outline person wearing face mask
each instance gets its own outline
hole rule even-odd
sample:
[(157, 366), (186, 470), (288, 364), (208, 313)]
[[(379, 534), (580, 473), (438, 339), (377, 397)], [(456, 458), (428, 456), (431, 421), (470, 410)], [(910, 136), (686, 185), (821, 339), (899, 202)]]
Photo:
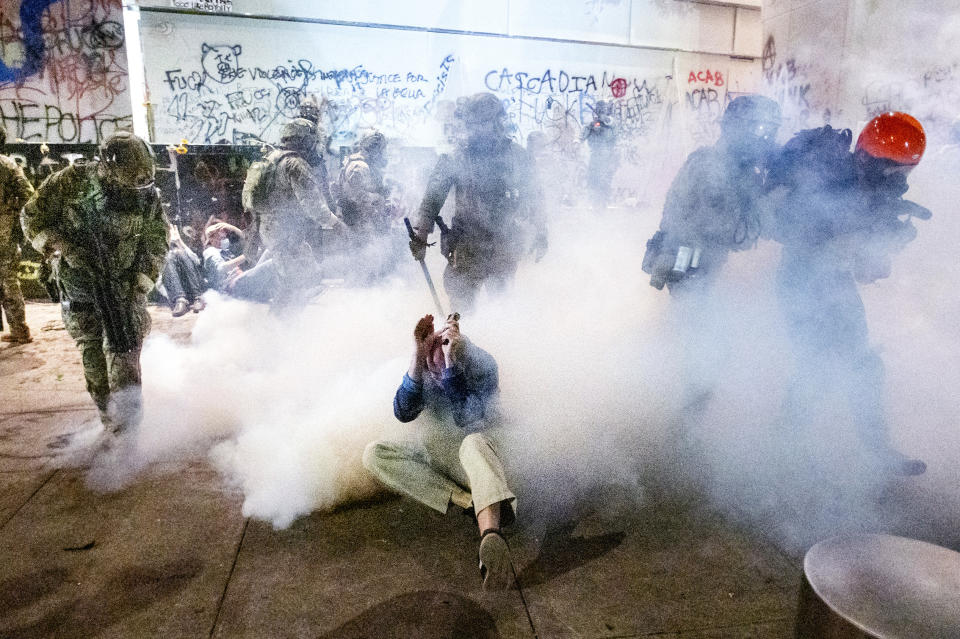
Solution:
[(749, 95), (735, 98), (727, 107), (722, 118), (720, 139), (712, 146), (699, 148), (690, 155), (673, 181), (666, 197), (659, 230), (648, 242), (642, 268), (651, 276), (650, 284), (660, 290), (666, 284), (672, 295), (697, 296), (711, 288), (731, 252), (752, 248), (761, 234), (761, 218), (757, 204), (762, 193), (767, 163), (776, 148), (775, 138), (781, 122), (781, 113), (778, 103), (763, 96)]
[(587, 170), (587, 186), (590, 206), (595, 210), (602, 210), (606, 208), (610, 196), (612, 180), (619, 165), (616, 146), (617, 132), (613, 125), (610, 115), (610, 107), (607, 102), (599, 101), (594, 108), (594, 118), (582, 132), (582, 139), (589, 146), (590, 154)]
[(454, 307), (462, 310), (470, 308), (479, 289), (485, 286), (500, 290), (512, 279), (523, 253), (528, 247), (538, 262), (547, 251), (547, 231), (541, 209), (542, 197), (529, 154), (507, 137), (504, 122), (506, 116), (501, 100), (489, 92), (458, 99), (455, 118), (461, 134), (455, 152), (441, 155), (431, 176), (414, 223), (414, 235), (409, 245), (415, 259), (422, 260), (431, 234), (451, 188), (456, 188), (456, 209), (447, 232), (442, 230), (441, 251), (449, 262), (444, 274), (444, 287)]
[(907, 113), (891, 112), (878, 115), (863, 128), (851, 153), (852, 131), (826, 127), (798, 132), (786, 145), (771, 166), (767, 188), (774, 221), (769, 230), (783, 246), (778, 274), (778, 292), (793, 342), (798, 372), (790, 400), (792, 416), (802, 424), (819, 399), (841, 391), (861, 441), (883, 467), (904, 476), (924, 473), (926, 465), (892, 448), (883, 409), (883, 363), (876, 351), (870, 346), (864, 306), (857, 285), (889, 277), (892, 257), (918, 234), (911, 218), (930, 219), (931, 211), (902, 198), (908, 189), (907, 176), (920, 161), (927, 143), (922, 125)]
[(155, 165), (152, 150), (143, 140), (129, 132), (118, 132), (104, 140), (94, 161), (79, 161), (47, 177), (25, 206), (20, 218), (26, 236), (36, 250), (51, 259), (61, 299), (64, 324), (80, 348), (87, 389), (97, 406), (106, 435), (120, 435), (140, 422), (141, 413), (140, 349), (151, 326), (145, 300), (163, 266), (167, 250), (167, 223), (154, 182)]
[(453, 504), (474, 514), (481, 536), (479, 548), (480, 571), (484, 590), (502, 590), (510, 587), (514, 575), (508, 546), (501, 528), (515, 520), (515, 496), (507, 484), (504, 468), (497, 451), (496, 428), (499, 423), (497, 400), (499, 394), (497, 365), (493, 357), (461, 334), (457, 314), (448, 318), (444, 329), (435, 332), (433, 315), (426, 315), (418, 321), (413, 331), (414, 353), (408, 370), (394, 397), (394, 414), (400, 422), (411, 422), (427, 409), (431, 418), (419, 422), (415, 440), (409, 442), (377, 441), (368, 444), (363, 455), (364, 466), (385, 485), (443, 514)]

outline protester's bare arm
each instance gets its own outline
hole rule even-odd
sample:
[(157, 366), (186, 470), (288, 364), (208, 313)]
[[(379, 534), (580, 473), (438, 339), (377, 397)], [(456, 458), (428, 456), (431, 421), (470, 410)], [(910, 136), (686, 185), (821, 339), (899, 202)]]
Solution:
[(235, 226), (225, 222), (221, 222), (217, 224), (220, 229), (225, 230), (230, 233), (236, 235), (242, 239), (245, 237), (244, 231)]

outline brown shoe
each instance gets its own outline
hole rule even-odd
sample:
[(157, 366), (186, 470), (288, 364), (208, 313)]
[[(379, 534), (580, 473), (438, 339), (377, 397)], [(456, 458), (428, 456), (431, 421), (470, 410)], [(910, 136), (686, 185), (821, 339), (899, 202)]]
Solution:
[(193, 302), (191, 306), (191, 310), (195, 313), (198, 313), (205, 308), (205, 303), (202, 298), (197, 297)]
[(185, 297), (177, 299), (173, 308), (172, 313), (173, 317), (180, 317), (186, 314), (189, 310), (189, 305)]

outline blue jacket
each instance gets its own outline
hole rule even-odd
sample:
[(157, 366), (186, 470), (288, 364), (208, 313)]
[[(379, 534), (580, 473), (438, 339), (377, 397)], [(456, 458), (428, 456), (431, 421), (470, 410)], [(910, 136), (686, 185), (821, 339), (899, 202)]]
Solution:
[(464, 357), (454, 367), (445, 369), (439, 381), (426, 372), (422, 382), (415, 382), (406, 373), (394, 397), (394, 414), (400, 422), (411, 422), (426, 408), (431, 409), (439, 419), (451, 418), (458, 427), (471, 431), (481, 430), (495, 418), (497, 413), (496, 400), (499, 391), (497, 363), (489, 353), (465, 340)]

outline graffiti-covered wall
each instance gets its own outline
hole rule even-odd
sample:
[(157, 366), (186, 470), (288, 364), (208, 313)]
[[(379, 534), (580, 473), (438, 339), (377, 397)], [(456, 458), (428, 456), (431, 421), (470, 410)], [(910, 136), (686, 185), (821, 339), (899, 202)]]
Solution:
[(121, 0), (3, 0), (0, 4), (0, 117), (10, 140), (18, 139), (31, 142), (95, 143), (118, 128), (132, 126)]
[[(550, 147), (575, 172), (583, 172), (589, 152), (584, 133), (601, 109), (616, 129), (619, 166), (614, 185), (637, 190), (639, 182), (663, 167), (673, 171), (689, 150), (716, 139), (718, 119), (726, 103), (739, 93), (753, 91), (760, 79), (760, 62), (723, 55), (467, 33), (430, 32), (351, 25), (177, 14), (142, 11), (140, 18), (146, 76), (152, 112), (152, 139), (157, 142), (189, 141), (196, 144), (277, 142), (282, 125), (297, 114), (301, 101), (316, 99), (324, 109), (324, 124), (335, 148), (349, 145), (372, 127), (407, 146), (442, 147), (449, 141), (453, 106), (458, 97), (482, 91), (492, 92), (503, 100), (512, 137), (522, 144), (533, 131), (543, 132)], [(571, 185), (582, 181), (582, 176), (571, 175)]]
[(818, 0), (764, 0), (764, 48), (762, 62), (766, 90), (783, 103), (788, 116), (787, 131), (829, 123), (837, 127), (858, 129), (875, 115), (888, 110), (908, 111), (920, 120), (934, 140), (944, 138), (960, 111), (956, 105), (960, 92), (960, 60), (955, 43), (960, 35), (960, 18), (955, 0), (932, 0), (922, 3), (905, 3), (892, 0)]

